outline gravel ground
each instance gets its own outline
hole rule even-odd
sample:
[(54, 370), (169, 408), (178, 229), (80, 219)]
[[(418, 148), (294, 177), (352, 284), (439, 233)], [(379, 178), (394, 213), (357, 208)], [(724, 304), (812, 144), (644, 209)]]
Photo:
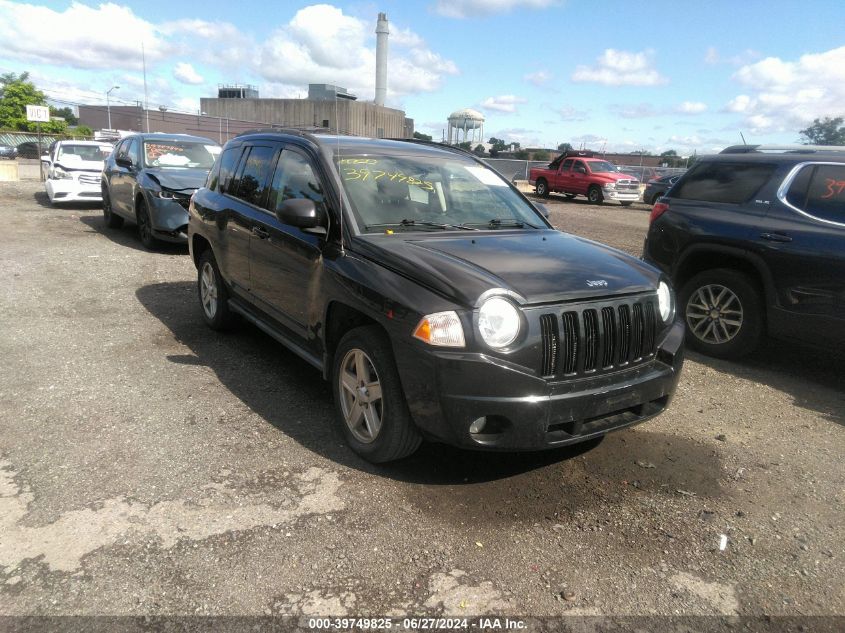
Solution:
[[(845, 409), (843, 357), (774, 342), (744, 362), (728, 363), (690, 355), (671, 409), (659, 418), (576, 449), (525, 455), (477, 454), (428, 444), (410, 460), (385, 467), (368, 466), (349, 451), (333, 426), (330, 390), (313, 369), (251, 326), (221, 336), (203, 327), (195, 294), (196, 271), (182, 247), (151, 254), (142, 248), (132, 228), (105, 230), (98, 207), (50, 208), (38, 183), (0, 183), (0, 324), (0, 614), (198, 614), (519, 615), (604, 614), (845, 615), (843, 508)], [(560, 199), (548, 202), (555, 226), (639, 254), (647, 225), (648, 207), (594, 206)]]

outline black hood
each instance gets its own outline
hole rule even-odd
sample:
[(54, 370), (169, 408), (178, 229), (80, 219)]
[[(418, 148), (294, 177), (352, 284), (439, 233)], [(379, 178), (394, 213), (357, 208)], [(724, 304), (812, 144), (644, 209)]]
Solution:
[(601, 244), (553, 230), (523, 230), (453, 234), (367, 234), (354, 237), (353, 250), (468, 307), (474, 306), (480, 295), (493, 288), (501, 288), (511, 291), (524, 298), (526, 304), (548, 303), (656, 290), (660, 276), (659, 271), (631, 256)]
[(145, 174), (165, 188), (177, 191), (183, 190), (196, 189), (204, 186), (209, 170), (203, 169), (177, 169), (145, 168)]

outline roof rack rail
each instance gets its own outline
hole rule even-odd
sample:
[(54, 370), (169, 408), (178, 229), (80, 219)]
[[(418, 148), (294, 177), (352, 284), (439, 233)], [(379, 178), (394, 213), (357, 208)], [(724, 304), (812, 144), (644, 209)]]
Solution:
[(831, 146), (788, 144), (786, 145), (738, 145), (730, 146), (722, 150), (720, 154), (766, 153), (784, 153), (807, 154), (831, 152), (845, 153), (845, 146)]
[(413, 138), (407, 138), (397, 137), (395, 138), (388, 138), (383, 140), (389, 140), (406, 142), (424, 145), (435, 146), (448, 150), (477, 157), (472, 151), (452, 145), (446, 143), (429, 140)]
[(326, 133), (332, 131), (327, 128), (316, 126), (303, 126), (302, 128), (292, 127), (281, 127), (258, 128), (245, 131), (237, 134), (234, 138), (252, 134), (267, 133), (281, 133), (290, 134), (313, 140), (313, 134)]

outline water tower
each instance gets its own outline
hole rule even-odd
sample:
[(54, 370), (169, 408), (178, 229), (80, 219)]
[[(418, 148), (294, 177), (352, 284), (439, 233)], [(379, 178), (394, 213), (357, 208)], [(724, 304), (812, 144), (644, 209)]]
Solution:
[[(453, 112), (448, 118), (448, 142), (450, 145), (468, 141), (473, 143), (476, 142), (476, 130), (478, 135), (478, 141), (483, 142), (484, 136), (483, 129), (484, 117), (480, 112), (467, 108)], [(460, 139), (463, 131), (463, 141)]]

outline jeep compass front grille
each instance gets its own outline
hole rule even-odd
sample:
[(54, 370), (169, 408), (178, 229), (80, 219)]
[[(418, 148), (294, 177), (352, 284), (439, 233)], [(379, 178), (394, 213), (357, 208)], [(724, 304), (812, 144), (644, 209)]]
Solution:
[(655, 297), (623, 300), (601, 305), (589, 304), (568, 309), (556, 314), (543, 314), (540, 318), (542, 345), (540, 364), (542, 375), (546, 377), (568, 377), (592, 374), (630, 367), (649, 360), (654, 355), (657, 330)]

